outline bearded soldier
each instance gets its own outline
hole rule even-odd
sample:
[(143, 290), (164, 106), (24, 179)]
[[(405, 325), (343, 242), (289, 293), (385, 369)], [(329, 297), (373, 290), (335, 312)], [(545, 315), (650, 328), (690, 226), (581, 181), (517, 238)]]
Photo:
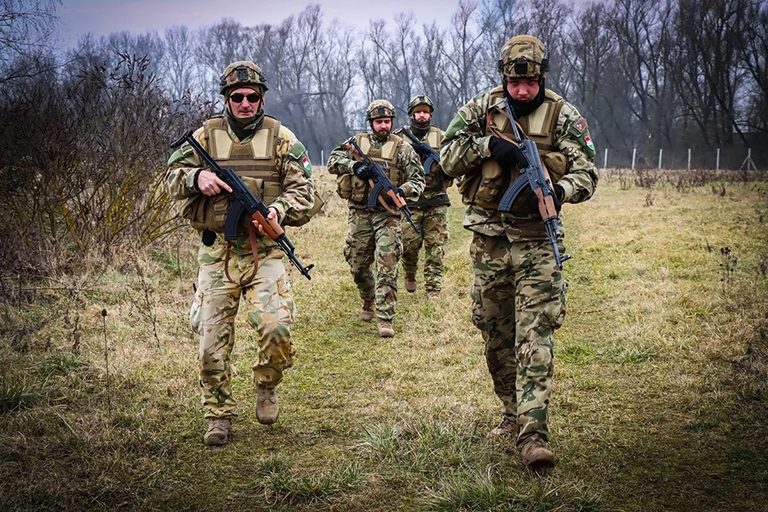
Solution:
[[(275, 388), (283, 379), (283, 371), (292, 365), (294, 354), (290, 329), (294, 314), (291, 287), (282, 258), (283, 253), (271, 238), (264, 236), (261, 226), (242, 223), (237, 241), (227, 242), (222, 237), (223, 225), (230, 199), (231, 188), (215, 174), (201, 165), (201, 159), (186, 142), (169, 159), (166, 182), (170, 197), (185, 201), (182, 215), (203, 235), (198, 254), (199, 271), (194, 299), (190, 314), (191, 326), (200, 334), (199, 357), (200, 381), (204, 414), (209, 424), (203, 439), (208, 446), (228, 443), (233, 419), (236, 415), (236, 403), (232, 393), (230, 357), (234, 342), (234, 321), (242, 300), (247, 312), (247, 322), (256, 332), (258, 358), (251, 367), (257, 394), (256, 416), (259, 422), (269, 425), (277, 420), (279, 412), (278, 399)], [(297, 225), (306, 221), (313, 206), (313, 187), (310, 164), (305, 148), (292, 132), (275, 119), (264, 114), (264, 97), (268, 89), (262, 69), (251, 61), (237, 61), (226, 67), (220, 78), (220, 92), (224, 96), (225, 114), (208, 120), (192, 135), (223, 168), (231, 168), (239, 174), (251, 192), (269, 207), (269, 220), (276, 219), (282, 225)]]
[[(349, 201), (348, 233), (344, 249), (344, 256), (349, 265), (362, 300), (361, 321), (372, 321), (375, 312), (378, 322), (378, 332), (381, 337), (390, 337), (394, 335), (393, 322), (397, 297), (397, 265), (402, 252), (402, 231), (398, 210), (384, 208), (378, 201), (374, 207), (368, 207), (369, 196), (376, 174), (348, 144), (342, 144), (331, 152), (328, 162), (329, 173), (337, 175), (337, 191), (340, 197)], [(398, 189), (397, 194), (403, 199), (416, 200), (424, 189), (424, 176), (417, 154), (406, 140), (391, 133), (395, 114), (393, 105), (387, 100), (375, 100), (367, 107), (367, 117), (371, 131), (357, 134), (354, 138), (357, 145), (370, 160), (379, 164), (390, 180)], [(376, 274), (375, 279), (371, 269), (375, 260)]]
[[(498, 211), (500, 199), (509, 185), (529, 164), (515, 140), (509, 112), (504, 108), (507, 100), (525, 135), (533, 141), (554, 185), (555, 205), (558, 213), (562, 203), (577, 203), (588, 200), (594, 193), (598, 180), (594, 159), (595, 152), (586, 121), (573, 106), (545, 86), (545, 75), (548, 65), (544, 45), (537, 37), (521, 35), (512, 38), (503, 46), (499, 63), (502, 85), (475, 97), (462, 107), (448, 127), (441, 148), (441, 162), (448, 175), (461, 178), (459, 189), (466, 206), (464, 227), (472, 231), (471, 256), (473, 268), (472, 321), (481, 330), (485, 343), (485, 355), (496, 393), (503, 405), (503, 419), (490, 436), (512, 435), (520, 451), (522, 463), (532, 469), (552, 468), (556, 462), (549, 444), (549, 404), (553, 373), (553, 332), (561, 326), (566, 312), (565, 295), (567, 286), (545, 233), (536, 197), (528, 185), (507, 214)], [(558, 235), (557, 244), (562, 254), (562, 235)]]
[(443, 261), (445, 244), (448, 238), (447, 214), (450, 203), (446, 190), (452, 183), (452, 179), (443, 172), (439, 162), (435, 161), (433, 154), (438, 153), (443, 134), (439, 128), (431, 124), (434, 107), (429, 97), (424, 95), (418, 95), (411, 100), (407, 109), (411, 122), (400, 130), (411, 133), (419, 142), (410, 141), (419, 156), (425, 175), (426, 186), (423, 193), (417, 201), (408, 201), (408, 205), (413, 211), (413, 221), (419, 229), (415, 230), (403, 226), (403, 267), (405, 271), (405, 286), (407, 291), (413, 293), (416, 289), (416, 276), (420, 247), (424, 244), (424, 277), (427, 296), (432, 299), (439, 298), (443, 280), (444, 266)]

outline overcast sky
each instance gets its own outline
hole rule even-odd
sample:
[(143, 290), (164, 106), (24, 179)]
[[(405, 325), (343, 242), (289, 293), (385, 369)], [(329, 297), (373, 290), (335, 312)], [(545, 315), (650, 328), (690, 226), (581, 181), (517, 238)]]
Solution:
[(391, 23), (396, 13), (411, 12), (418, 17), (420, 22), (431, 23), (434, 19), (440, 26), (447, 26), (459, 0), (381, 0), (377, 1), (359, 0), (333, 0), (310, 2), (306, 0), (243, 0), (239, 2), (225, 2), (206, 0), (63, 0), (63, 4), (56, 10), (61, 21), (60, 28), (61, 39), (65, 46), (74, 46), (83, 34), (106, 35), (113, 32), (126, 31), (137, 33), (156, 30), (160, 33), (166, 28), (175, 25), (185, 25), (191, 29), (212, 25), (224, 18), (231, 18), (246, 26), (264, 23), (277, 24), (289, 16), (299, 14), (309, 3), (319, 3), (326, 23), (336, 19), (348, 26), (365, 30), (370, 20), (382, 18)]

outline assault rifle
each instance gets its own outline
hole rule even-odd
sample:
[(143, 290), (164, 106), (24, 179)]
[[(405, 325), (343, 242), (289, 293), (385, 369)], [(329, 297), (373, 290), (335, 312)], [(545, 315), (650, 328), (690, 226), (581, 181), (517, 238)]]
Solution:
[(408, 129), (404, 127), (394, 132), (396, 134), (402, 133), (412, 141), (412, 145), (419, 155), (420, 156), (425, 155), (425, 159), (423, 163), (425, 174), (429, 174), (433, 163), (440, 163), (440, 156), (438, 152), (433, 149), (430, 145), (421, 141), (411, 133)]
[(185, 141), (191, 146), (214, 173), (232, 189), (230, 205), (228, 210), (224, 228), (225, 240), (232, 241), (238, 239), (238, 230), (242, 216), (247, 213), (251, 220), (256, 220), (262, 227), (264, 231), (280, 248), (288, 257), (291, 262), (307, 279), (311, 279), (309, 272), (314, 266), (314, 264), (305, 267), (295, 254), (295, 248), (293, 244), (288, 238), (283, 229), (275, 219), (269, 220), (267, 218), (270, 212), (267, 206), (252, 194), (241, 178), (234, 170), (227, 168), (222, 168), (198, 142), (192, 135), (193, 131), (189, 131), (171, 144), (171, 149), (179, 148)]
[[(554, 202), (555, 194), (551, 180), (547, 170), (542, 161), (534, 142), (527, 138), (524, 139), (519, 131), (516, 118), (507, 98), (504, 98), (504, 109), (512, 128), (516, 141), (510, 141), (518, 146), (527, 160), (528, 164), (522, 171), (520, 176), (509, 186), (503, 195), (499, 204), (499, 211), (510, 212), (513, 203), (525, 187), (530, 187), (538, 201), (539, 214), (544, 224), (546, 236), (552, 246), (556, 262), (559, 269), (563, 269), (563, 262), (572, 257), (568, 255), (561, 255), (557, 243), (557, 237), (559, 230), (557, 221), (558, 215)], [(509, 141), (499, 132), (495, 134)]]
[(419, 231), (413, 221), (411, 212), (404, 199), (397, 192), (397, 188), (391, 181), (380, 165), (369, 158), (361, 149), (352, 136), (342, 146), (349, 150), (357, 161), (361, 162), (374, 172), (374, 176), (370, 181), (371, 191), (368, 198), (367, 205), (370, 208), (375, 208), (377, 201), (388, 211), (395, 213), (387, 202), (388, 201), (402, 213), (414, 230)]

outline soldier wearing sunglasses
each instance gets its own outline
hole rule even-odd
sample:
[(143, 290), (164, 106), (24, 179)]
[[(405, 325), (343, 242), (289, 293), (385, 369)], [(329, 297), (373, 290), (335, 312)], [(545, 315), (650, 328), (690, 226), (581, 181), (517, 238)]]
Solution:
[[(203, 440), (208, 446), (224, 445), (229, 441), (233, 421), (236, 416), (236, 402), (232, 392), (230, 356), (233, 348), (235, 318), (241, 304), (246, 309), (248, 326), (255, 331), (250, 338), (257, 356), (251, 368), (257, 392), (256, 417), (261, 424), (275, 423), (279, 413), (278, 399), (275, 388), (283, 379), (283, 371), (292, 366), (295, 353), (291, 338), (291, 324), (295, 315), (291, 287), (283, 261), (283, 253), (255, 221), (251, 224), (244, 220), (237, 241), (224, 241), (223, 232), (231, 188), (202, 164), (198, 156), (189, 144), (183, 144), (169, 159), (166, 183), (171, 197), (185, 201), (181, 213), (201, 234), (202, 243), (198, 253), (199, 271), (194, 299), (190, 313), (191, 326), (200, 334), (199, 356), (200, 382), (204, 415), (209, 423)], [(224, 115), (207, 120), (193, 135), (222, 167), (234, 169), (253, 193), (269, 207), (269, 219), (277, 219), (281, 225), (302, 225), (312, 215), (314, 202), (310, 162), (303, 144), (278, 120), (265, 114), (263, 107), (268, 86), (260, 67), (249, 61), (238, 61), (227, 66), (220, 78), (220, 91), (224, 98)]]

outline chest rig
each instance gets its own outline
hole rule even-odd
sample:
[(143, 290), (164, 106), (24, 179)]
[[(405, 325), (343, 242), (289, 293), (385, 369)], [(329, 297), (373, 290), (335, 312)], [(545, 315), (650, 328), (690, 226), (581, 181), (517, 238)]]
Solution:
[[(373, 147), (369, 133), (360, 133), (355, 136), (355, 141), (365, 155), (372, 160), (380, 165), (394, 185), (399, 186), (405, 181), (404, 171), (397, 167), (397, 157), (403, 139), (396, 135), (390, 134), (387, 141), (380, 147)], [(368, 180), (363, 180), (352, 174), (343, 174), (339, 176), (337, 185), (340, 197), (357, 202), (367, 202), (371, 187)]]
[[(468, 179), (463, 180), (459, 187), (464, 203), (476, 205), (488, 209), (497, 209), (499, 201), (505, 190), (520, 174), (520, 170), (516, 168), (504, 171), (495, 160), (489, 158), (484, 160), (479, 169), (472, 172)], [(560, 112), (564, 103), (563, 98), (550, 90), (546, 90), (543, 103), (533, 112), (527, 116), (518, 118), (518, 123), (524, 133), (535, 143), (539, 153), (546, 162), (548, 153), (556, 151), (555, 140), (555, 132)], [(511, 123), (503, 108), (504, 95), (502, 85), (490, 92), (483, 135), (488, 136), (493, 135), (497, 131), (505, 135), (511, 140), (515, 139)], [(512, 213), (527, 214), (527, 207), (523, 205), (513, 205)], [(552, 179), (556, 182), (562, 175), (553, 175)]]

